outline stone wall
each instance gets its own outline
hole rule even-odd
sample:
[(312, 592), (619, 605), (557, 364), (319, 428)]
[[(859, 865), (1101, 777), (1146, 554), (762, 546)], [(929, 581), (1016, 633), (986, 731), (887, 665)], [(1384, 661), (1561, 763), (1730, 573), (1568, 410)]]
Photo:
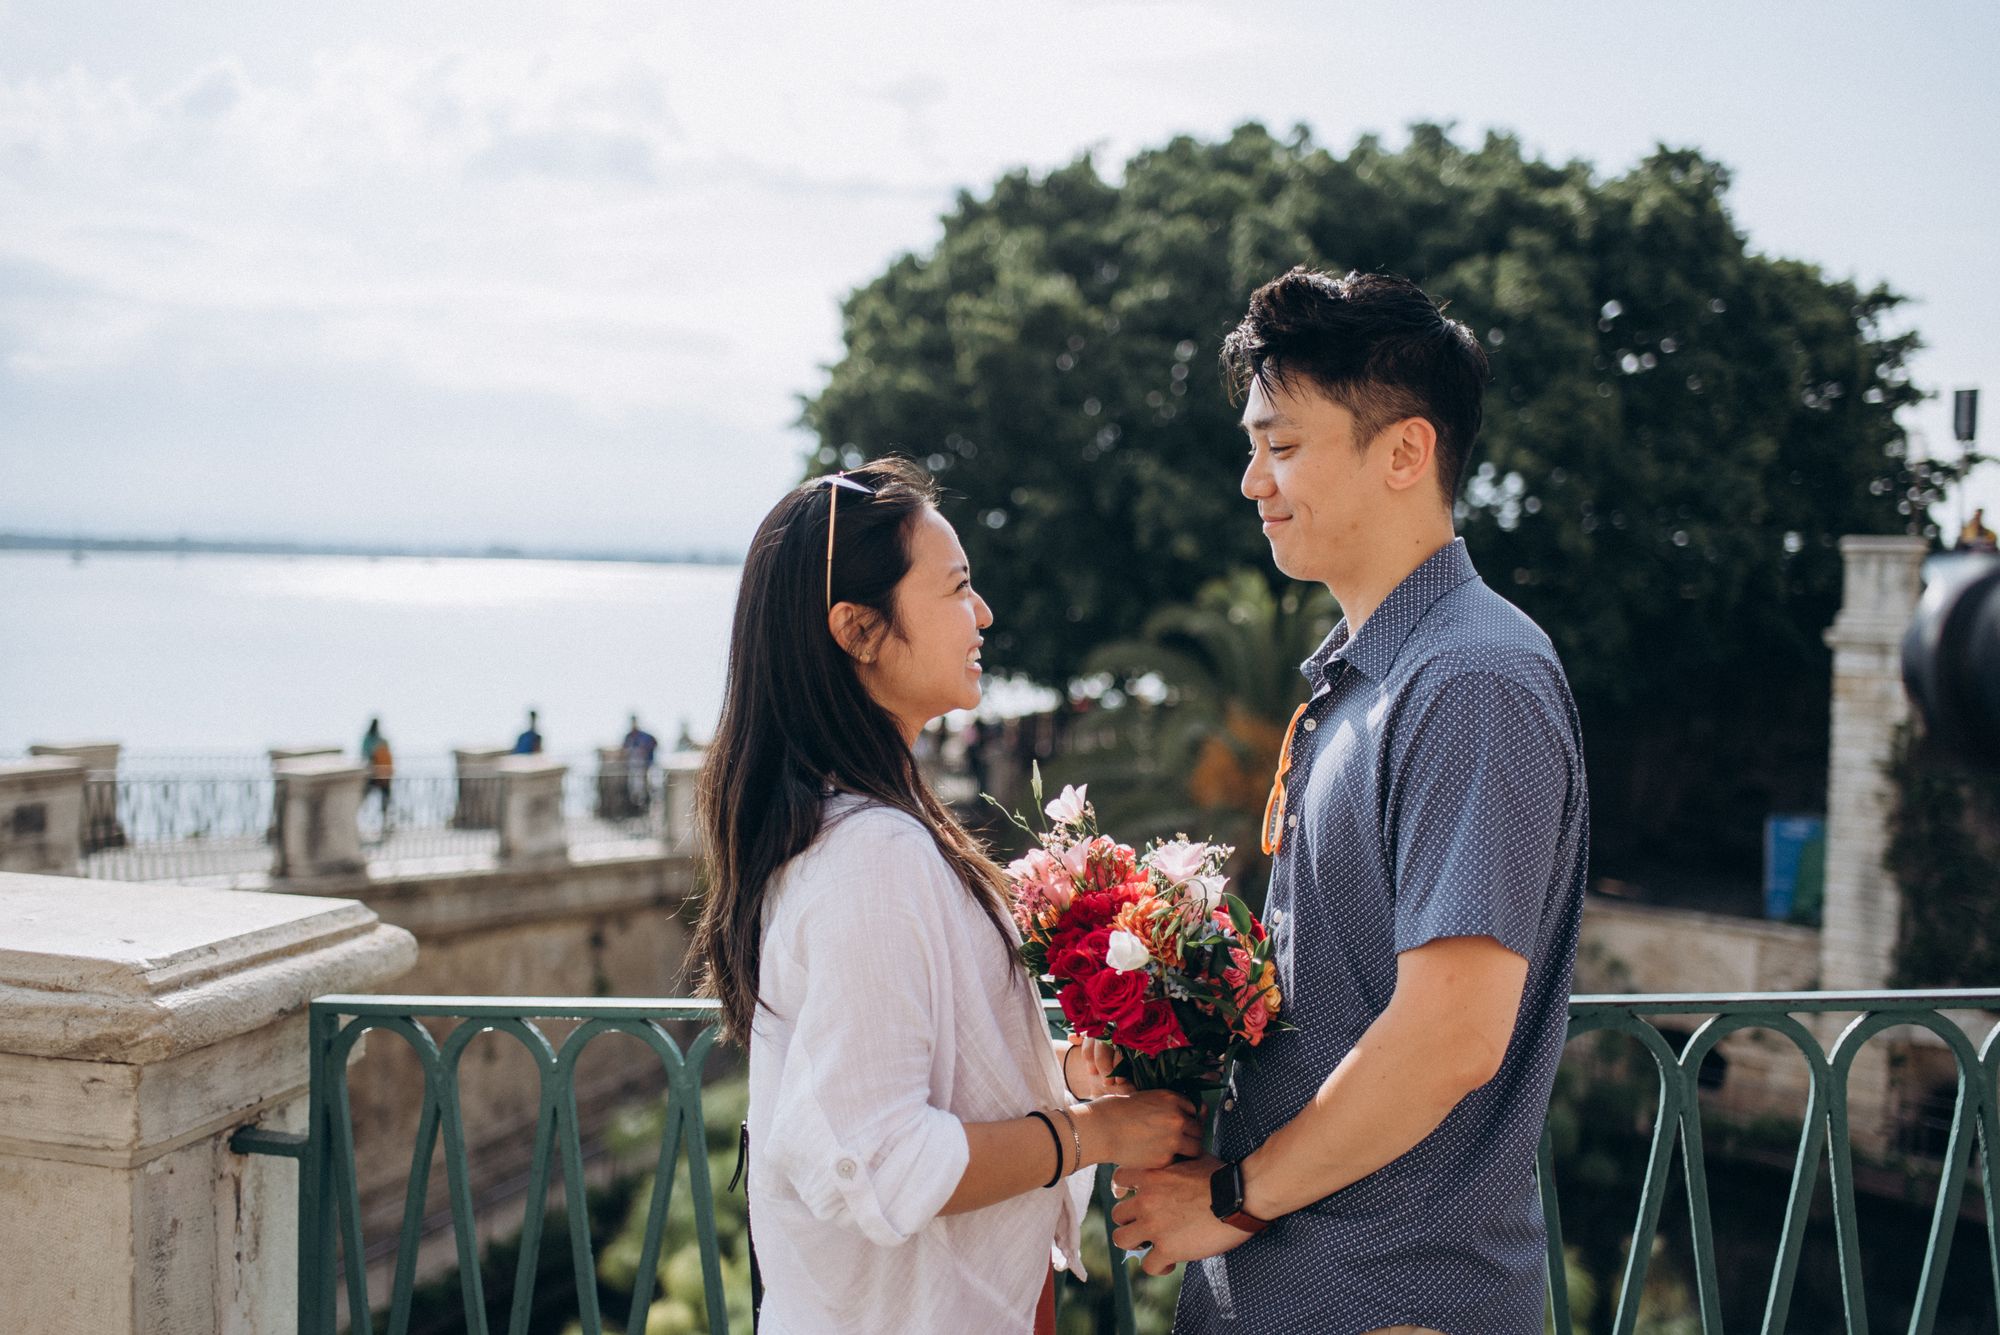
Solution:
[[(1575, 994), (1740, 993), (1803, 991), (1817, 987), (1821, 933), (1804, 926), (1618, 902), (1594, 895), (1586, 901), (1577, 965)], [(1723, 1039), (1709, 1069), (1717, 1085), (1703, 1093), (1704, 1106), (1738, 1118), (1802, 1119), (1810, 1080), (1804, 1060), (1789, 1041), (1760, 1030), (1746, 1030)], [(1676, 1045), (1701, 1022), (1691, 1016), (1667, 1037)], [(1665, 1033), (1674, 1021), (1662, 1019), (1659, 1025)], [(1588, 1057), (1573, 1049), (1571, 1059)]]

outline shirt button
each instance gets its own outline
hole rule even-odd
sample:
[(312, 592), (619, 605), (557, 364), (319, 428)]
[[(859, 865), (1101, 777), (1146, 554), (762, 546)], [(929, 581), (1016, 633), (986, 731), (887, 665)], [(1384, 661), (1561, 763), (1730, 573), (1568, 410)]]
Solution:
[(1287, 815), (1286, 822), (1288, 828), (1296, 828), (1298, 823), (1298, 817), (1296, 813)]
[(1222, 1102), (1222, 1109), (1226, 1112), (1233, 1112), (1235, 1107), (1235, 1099), (1233, 1098), (1225, 1098)]
[(844, 1158), (836, 1163), (836, 1173), (843, 1179), (852, 1179), (857, 1171), (857, 1165), (852, 1159)]
[(1316, 730), (1317, 725), (1316, 720), (1309, 717), (1302, 721), (1302, 728), (1307, 732), (1312, 732)]

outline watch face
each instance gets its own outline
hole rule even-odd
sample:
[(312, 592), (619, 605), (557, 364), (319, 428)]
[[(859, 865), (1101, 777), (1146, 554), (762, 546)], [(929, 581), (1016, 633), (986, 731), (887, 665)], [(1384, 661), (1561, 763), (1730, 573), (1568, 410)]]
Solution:
[(1240, 1163), (1225, 1163), (1210, 1176), (1211, 1211), (1217, 1219), (1225, 1219), (1241, 1211), (1243, 1193)]

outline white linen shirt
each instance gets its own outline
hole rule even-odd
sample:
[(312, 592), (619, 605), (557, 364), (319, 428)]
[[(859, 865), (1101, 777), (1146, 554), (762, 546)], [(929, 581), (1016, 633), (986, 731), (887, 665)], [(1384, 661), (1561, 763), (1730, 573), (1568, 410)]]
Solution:
[(972, 1212), (940, 1216), (969, 1163), (965, 1122), (1006, 1121), (1068, 1100), (1032, 983), (920, 823), (906, 814), (847, 794), (828, 800), (827, 822), (815, 842), (780, 870), (765, 904), (758, 1008), (749, 1052), (749, 1198), (755, 1247), (765, 1285), (760, 1335), (933, 1335), (937, 1332), (1027, 1333), (1053, 1260), (1082, 1276), (1078, 1237), (1093, 1174), (1079, 1171), (1053, 1191), (1033, 1190)]

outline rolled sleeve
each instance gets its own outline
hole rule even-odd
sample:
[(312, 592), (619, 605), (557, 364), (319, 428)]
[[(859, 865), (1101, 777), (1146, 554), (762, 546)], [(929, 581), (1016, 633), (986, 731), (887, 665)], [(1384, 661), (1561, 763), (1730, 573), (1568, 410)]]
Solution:
[(1388, 805), (1397, 820), (1388, 843), (1394, 861), (1395, 949), (1401, 953), (1445, 937), (1488, 936), (1523, 958), (1532, 958), (1552, 883), (1577, 767), (1566, 729), (1531, 689), (1509, 678), (1489, 673), (1464, 673), (1443, 682), (1430, 694), (1395, 770), (1400, 793)]
[(772, 1121), (771, 1163), (818, 1220), (851, 1226), (879, 1246), (898, 1246), (936, 1217), (957, 1186), (969, 1162), (969, 1145), (961, 1119), (931, 1102), (937, 1036), (951, 1026), (949, 980), (934, 932), (927, 931), (922, 906), (940, 888), (926, 883), (935, 875), (919, 855), (905, 859), (892, 847), (874, 868), (859, 872), (856, 883), (822, 896), (803, 913), (788, 947), (803, 983)]

